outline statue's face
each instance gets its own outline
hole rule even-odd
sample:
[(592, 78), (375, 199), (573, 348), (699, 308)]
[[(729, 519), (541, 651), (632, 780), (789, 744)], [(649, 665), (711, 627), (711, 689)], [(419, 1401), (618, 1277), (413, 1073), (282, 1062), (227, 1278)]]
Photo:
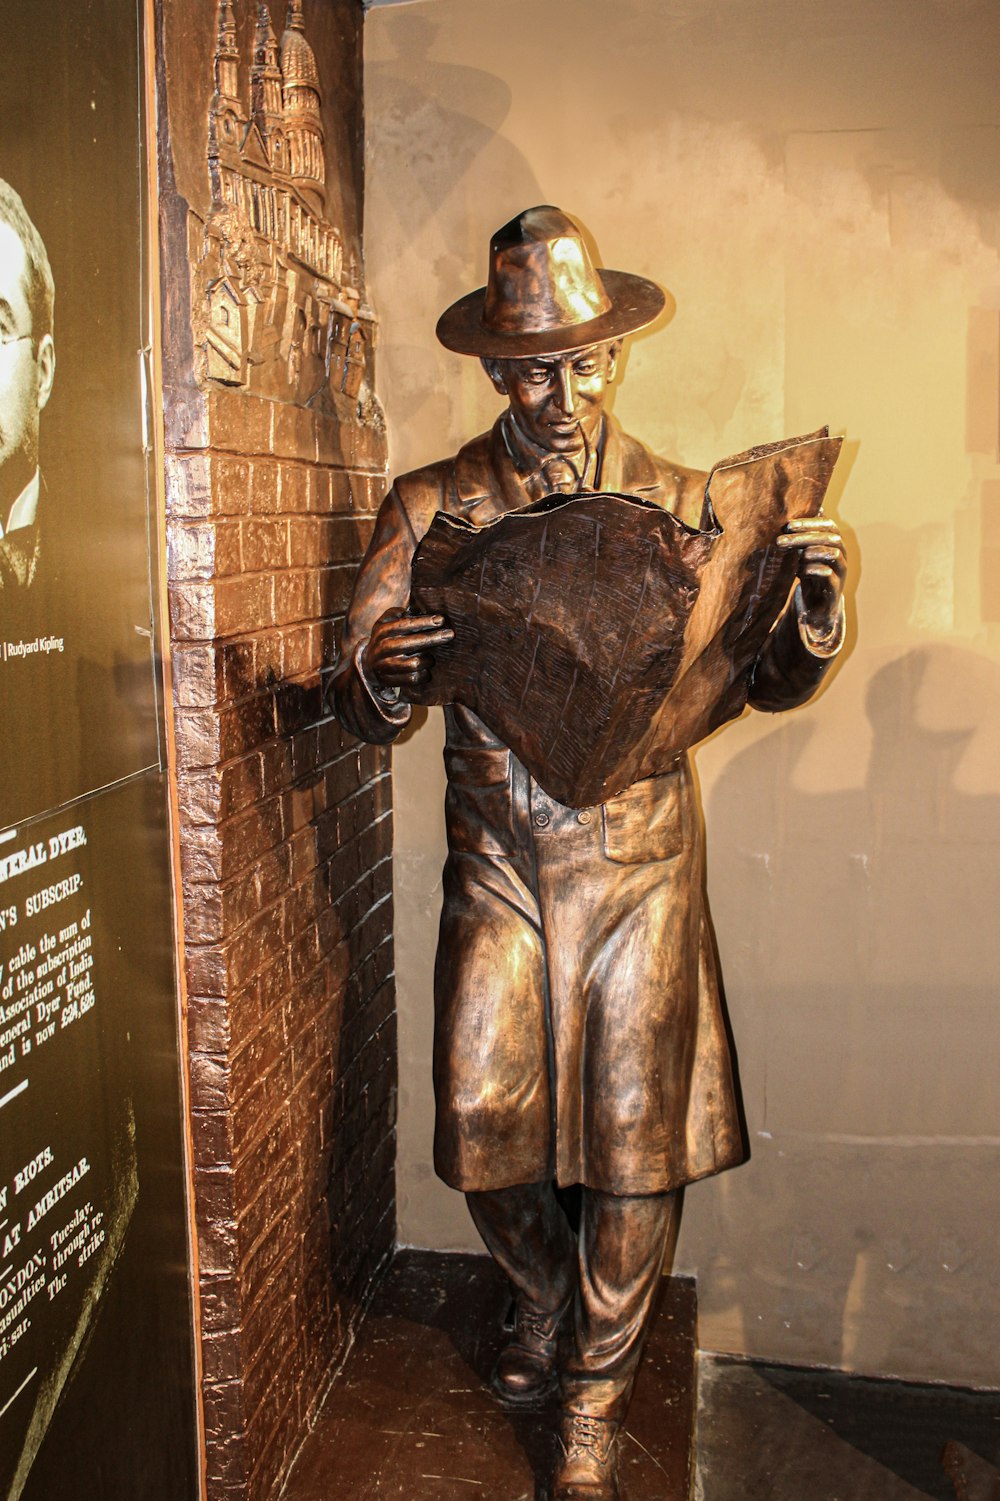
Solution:
[[(35, 345), (28, 291), (29, 277), (26, 253), (19, 237), (6, 223), (0, 223), (0, 328), (6, 339), (0, 346), (0, 502), (9, 506), (32, 477), (38, 461), (39, 416), (51, 389), (55, 358), (51, 336), (46, 335)], [(0, 518), (6, 524), (6, 512)]]
[(555, 452), (577, 451), (585, 443), (593, 447), (598, 438), (607, 389), (615, 378), (620, 342), (614, 341), (595, 345), (563, 355), (507, 360), (484, 360), (483, 364), (497, 390), (508, 398), (515, 420), (524, 434), (540, 447)]

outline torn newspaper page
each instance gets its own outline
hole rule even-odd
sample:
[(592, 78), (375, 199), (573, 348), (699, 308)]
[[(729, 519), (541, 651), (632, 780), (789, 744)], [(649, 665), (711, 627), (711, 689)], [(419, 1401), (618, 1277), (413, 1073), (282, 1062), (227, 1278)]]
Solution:
[(416, 613), (442, 613), (455, 632), (455, 641), (436, 651), (431, 680), (420, 702), (465, 704), (511, 748), (546, 792), (569, 807), (596, 806), (635, 781), (670, 768), (677, 756), (744, 709), (753, 665), (796, 580), (795, 560), (775, 545), (786, 522), (818, 513), (842, 442), (821, 432), (755, 449), (718, 463), (709, 475), (700, 529), (694, 529), (646, 498), (610, 493), (555, 495), (479, 526), (439, 511), (413, 557), (411, 607)]

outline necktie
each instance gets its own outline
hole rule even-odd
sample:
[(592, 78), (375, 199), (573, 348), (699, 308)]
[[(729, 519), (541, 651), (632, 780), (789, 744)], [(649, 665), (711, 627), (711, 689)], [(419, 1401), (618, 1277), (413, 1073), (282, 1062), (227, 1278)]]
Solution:
[(554, 457), (545, 461), (541, 466), (541, 470), (545, 486), (550, 493), (559, 492), (570, 494), (575, 493), (580, 489), (580, 480), (576, 468), (568, 459), (561, 457)]

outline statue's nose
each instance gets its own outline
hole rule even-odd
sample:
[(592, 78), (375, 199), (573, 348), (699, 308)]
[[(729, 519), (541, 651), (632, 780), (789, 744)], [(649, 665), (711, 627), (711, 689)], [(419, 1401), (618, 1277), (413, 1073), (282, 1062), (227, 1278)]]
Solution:
[(575, 395), (572, 372), (569, 367), (561, 367), (558, 374), (557, 400), (561, 410), (567, 413), (572, 413), (575, 403)]

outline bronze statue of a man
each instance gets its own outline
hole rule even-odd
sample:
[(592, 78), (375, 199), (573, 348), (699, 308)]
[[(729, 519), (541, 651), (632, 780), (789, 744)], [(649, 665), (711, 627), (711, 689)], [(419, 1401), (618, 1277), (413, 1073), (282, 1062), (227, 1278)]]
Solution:
[[(688, 757), (594, 808), (566, 808), (547, 795), (505, 744), (461, 703), (445, 707), (448, 853), (435, 982), (436, 1171), (465, 1194), (474, 1222), (516, 1297), (516, 1328), (493, 1373), (494, 1388), (507, 1403), (535, 1404), (559, 1387), (561, 1457), (553, 1483), (553, 1501), (616, 1498), (615, 1439), (629, 1400), (681, 1185), (739, 1163), (743, 1151), (703, 890), (703, 846)], [(643, 496), (699, 527), (707, 475), (660, 459), (622, 431), (604, 407), (624, 336), (652, 322), (663, 305), (663, 292), (641, 277), (594, 268), (576, 224), (553, 206), (522, 212), (492, 238), (488, 286), (456, 303), (439, 321), (438, 336), (452, 350), (477, 356), (508, 407), (490, 430), (447, 459), (397, 479), (383, 504), (349, 607), (334, 685), (337, 715), (366, 741), (390, 743), (407, 722), (437, 649), (452, 638), (444, 617), (407, 615), (412, 555), (438, 509), (482, 523), (553, 492), (622, 491)], [(797, 586), (749, 672), (749, 703), (771, 712), (799, 705), (815, 691), (843, 639), (844, 548), (831, 522), (822, 517), (788, 526), (778, 542), (797, 558)], [(580, 1225), (571, 1227), (555, 1189), (580, 1185)]]

